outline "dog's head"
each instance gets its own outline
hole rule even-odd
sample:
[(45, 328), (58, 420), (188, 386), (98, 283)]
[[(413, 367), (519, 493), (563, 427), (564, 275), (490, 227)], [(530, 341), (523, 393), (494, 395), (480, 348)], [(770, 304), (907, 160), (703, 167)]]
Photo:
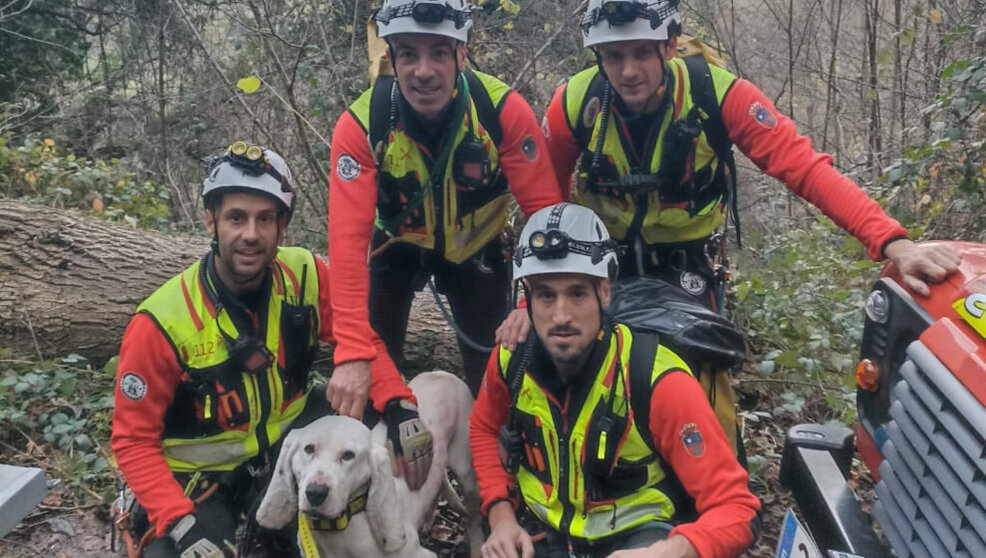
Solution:
[(403, 523), (399, 517), (400, 509), (388, 453), (385, 448), (371, 444), (370, 430), (358, 420), (341, 416), (328, 416), (318, 419), (305, 427), (291, 431), (285, 439), (269, 486), (256, 515), (257, 522), (266, 528), (280, 529), (289, 523), (299, 511), (314, 519), (335, 519), (343, 515), (351, 498), (355, 497), (368, 483), (370, 488), (366, 509), (367, 517), (381, 547), (393, 552), (404, 545)]

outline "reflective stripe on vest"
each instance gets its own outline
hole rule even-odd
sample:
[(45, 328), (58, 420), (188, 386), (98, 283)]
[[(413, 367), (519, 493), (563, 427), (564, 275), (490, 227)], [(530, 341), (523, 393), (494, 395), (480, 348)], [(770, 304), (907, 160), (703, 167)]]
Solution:
[[(265, 344), (275, 358), (272, 364), (263, 374), (238, 373), (246, 401), (241, 401), (250, 419), (239, 427), (200, 437), (173, 437), (166, 433), (162, 443), (166, 459), (173, 472), (189, 472), (211, 470), (231, 470), (258, 454), (259, 444), (257, 433), (261, 418), (260, 392), (270, 393), (270, 409), (266, 425), (266, 435), (271, 445), (277, 442), (304, 407), (306, 396), (304, 388), (292, 397), (285, 399), (285, 379), (280, 375), (285, 363), (284, 349), (281, 344), (281, 317), (283, 304), (298, 304), (301, 286), (305, 284), (304, 303), (315, 308), (315, 342), (321, 318), (318, 313), (319, 287), (317, 268), (311, 251), (299, 248), (279, 248), (272, 269), (271, 297), (267, 307)], [(180, 274), (172, 278), (140, 305), (138, 310), (152, 317), (173, 348), (188, 382), (201, 381), (206, 371), (219, 368), (230, 360), (227, 344), (219, 330), (220, 321), (224, 331), (231, 333), (236, 331), (223, 310), (218, 321), (214, 309), (200, 282), (200, 262), (196, 262)], [(180, 401), (176, 399), (171, 405), (203, 405), (201, 420), (215, 420), (213, 413), (217, 403), (213, 401)]]
[[(688, 210), (679, 205), (662, 204), (656, 190), (646, 196), (643, 218), (638, 225), (641, 237), (647, 244), (680, 242), (704, 238), (712, 234), (723, 220), (722, 198), (716, 199), (699, 208), (694, 216), (690, 216)], [(609, 118), (603, 144), (602, 159), (615, 168), (618, 176), (633, 173), (657, 173), (660, 164), (665, 133), (673, 121), (688, 114), (693, 105), (689, 75), (683, 59), (673, 58), (666, 66), (672, 73), (674, 88), (671, 95), (673, 110), (664, 110), (660, 131), (649, 156), (641, 157), (650, 164), (647, 169), (632, 169), (620, 138), (619, 125), (616, 118)], [(593, 209), (606, 224), (611, 236), (621, 240), (626, 239), (639, 210), (638, 204), (643, 196), (614, 196), (602, 193), (594, 193), (588, 190), (586, 169), (578, 169), (573, 200)], [(585, 99), (592, 83), (600, 71), (595, 65), (573, 76), (567, 85), (564, 98), (566, 113), (570, 127), (574, 130), (580, 121), (592, 130), (587, 138), (588, 144), (580, 146), (589, 157), (596, 144), (602, 119), (599, 113), (601, 99)], [(696, 146), (693, 176), (708, 167), (709, 175), (714, 176), (720, 164), (703, 131)], [(721, 68), (709, 66), (720, 106), (725, 94), (736, 77)]]
[[(451, 153), (467, 138), (470, 128), (475, 130), (478, 140), (484, 144), (489, 159), (491, 176), (496, 177), (489, 186), (476, 190), (459, 189), (453, 178), (454, 157), (450, 156), (444, 171), (443, 187), (427, 190), (423, 204), (399, 226), (396, 239), (430, 249), (436, 248), (436, 231), (441, 231), (445, 259), (454, 263), (462, 263), (499, 235), (507, 224), (509, 200), (507, 183), (501, 172), (497, 147), (490, 134), (481, 124), (474, 99), (476, 94), (472, 91), (469, 106), (462, 125), (455, 135)], [(399, 198), (388, 202), (378, 196), (377, 217), (384, 221), (400, 214), (408, 201), (430, 178), (428, 163), (417, 143), (405, 132), (402, 124), (398, 125), (388, 136), (380, 172), (381, 187), (396, 190)], [(489, 75), (473, 71), (488, 94), (494, 107), (498, 107), (510, 90), (505, 83)], [(369, 131), (372, 93), (372, 88), (362, 94), (350, 107), (350, 112), (365, 130)], [(439, 217), (438, 204), (443, 208)]]
[[(545, 471), (536, 471), (529, 461), (522, 464), (516, 476), (525, 504), (535, 516), (555, 530), (582, 541), (595, 541), (649, 522), (667, 522), (676, 516), (676, 496), (664, 490), (675, 478), (641, 436), (626, 393), (630, 373), (650, 373), (651, 387), (665, 373), (672, 370), (688, 370), (687, 365), (671, 351), (660, 345), (651, 371), (628, 371), (622, 363), (628, 363), (633, 336), (627, 326), (617, 325), (614, 335), (609, 336), (609, 347), (582, 407), (571, 411), (578, 413), (572, 422), (562, 414), (560, 405), (525, 371), (516, 403), (518, 420), (534, 425), (535, 444), (543, 444)], [(621, 487), (621, 496), (593, 502), (587, 482), (585, 469), (587, 436), (597, 434), (589, 429), (594, 409), (601, 404), (624, 410), (628, 419), (612, 463), (618, 464), (609, 477), (618, 478), (627, 466), (642, 472), (639, 485)], [(505, 377), (513, 353), (501, 347), (498, 355), (501, 374)], [(533, 442), (527, 437), (525, 443)]]

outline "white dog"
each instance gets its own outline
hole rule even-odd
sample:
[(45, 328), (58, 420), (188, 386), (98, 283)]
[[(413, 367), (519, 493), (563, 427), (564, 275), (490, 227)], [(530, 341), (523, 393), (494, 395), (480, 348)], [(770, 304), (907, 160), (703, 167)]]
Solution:
[[(314, 530), (311, 535), (320, 557), (309, 555), (311, 543), (299, 535), (299, 545), (307, 558), (382, 558), (387, 557), (434, 558), (435, 554), (422, 548), (417, 533), (431, 526), (440, 492), (468, 519), (467, 532), (472, 553), (477, 553), (483, 542), (479, 504), (479, 491), (468, 441), (468, 420), (473, 401), (467, 386), (458, 378), (445, 372), (428, 372), (415, 377), (409, 384), (417, 399), (420, 417), (433, 435), (434, 457), (426, 481), (418, 491), (410, 492), (404, 479), (394, 477), (385, 443), (387, 426), (380, 422), (372, 432), (360, 422), (347, 417), (335, 416), (324, 417), (301, 429), (291, 431), (284, 441), (272, 480), (257, 512), (257, 521), (263, 527), (281, 529), (301, 512), (310, 519), (335, 520), (347, 516), (347, 510), (361, 509), (360, 494), (366, 491), (365, 512), (353, 512), (343, 530)], [(447, 481), (446, 468), (453, 470), (462, 486), (466, 502), (461, 502)]]

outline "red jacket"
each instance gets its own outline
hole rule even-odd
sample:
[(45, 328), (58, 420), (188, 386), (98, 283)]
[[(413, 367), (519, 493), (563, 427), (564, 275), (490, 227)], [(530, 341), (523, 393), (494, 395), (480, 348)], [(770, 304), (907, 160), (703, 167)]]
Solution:
[[(175, 479), (162, 453), (162, 440), (165, 416), (171, 404), (183, 372), (171, 345), (150, 316), (140, 313), (132, 319), (123, 337), (120, 354), (111, 439), (111, 446), (119, 468), (138, 501), (147, 511), (159, 537), (173, 521), (194, 510), (194, 503), (183, 494), (183, 488)], [(381, 412), (388, 401), (396, 398), (413, 399), (412, 391), (406, 386), (386, 352), (381, 341), (374, 336), (371, 342), (380, 349), (381, 358), (373, 360), (371, 395), (375, 408)], [(327, 265), (319, 258), (315, 257), (320, 288), (319, 307), (321, 322), (319, 338), (333, 344), (333, 324)], [(135, 372), (145, 380), (147, 392), (142, 399), (135, 401), (123, 395), (119, 387), (122, 374)]]
[[(332, 302), (337, 322), (335, 332), (338, 344), (333, 355), (337, 364), (375, 358), (376, 350), (366, 341), (374, 336), (368, 317), (369, 283), (367, 254), (373, 232), (377, 200), (377, 170), (366, 132), (350, 112), (345, 112), (337, 123), (332, 138), (332, 169), (338, 169), (338, 157), (346, 153), (359, 164), (359, 171), (352, 180), (341, 180), (336, 171), (330, 174), (328, 216), (330, 279), (332, 289), (339, 295)], [(511, 191), (524, 214), (528, 216), (539, 209), (562, 201), (560, 190), (555, 182), (539, 125), (529, 105), (519, 94), (510, 91), (505, 98), (498, 114), (504, 137), (497, 147), (501, 167), (508, 181)], [(533, 155), (522, 150), (525, 138), (534, 138), (537, 148)]]
[[(667, 372), (656, 384), (651, 399), (649, 425), (654, 447), (673, 470), (690, 496), (694, 499), (700, 517), (696, 522), (679, 525), (670, 533), (686, 536), (703, 558), (737, 556), (753, 543), (751, 525), (761, 504), (748, 488), (748, 474), (738, 463), (701, 387), (693, 377), (683, 372)], [(483, 514), (487, 513), (491, 505), (500, 500), (510, 500), (517, 504), (509, 495), (515, 481), (502, 467), (498, 454), (498, 434), (501, 426), (506, 423), (511, 400), (508, 388), (499, 370), (498, 351), (494, 350), (470, 420), (470, 442), (481, 493)], [(682, 427), (692, 423), (704, 434), (705, 452), (699, 457), (693, 456), (683, 442), (681, 435)], [(576, 409), (563, 414), (574, 418), (580, 410)]]
[[(838, 225), (858, 239), (867, 247), (869, 256), (875, 260), (883, 259), (883, 249), (889, 241), (907, 236), (907, 231), (895, 220), (886, 215), (878, 205), (850, 179), (832, 167), (832, 156), (814, 151), (810, 138), (798, 134), (794, 121), (778, 112), (768, 97), (748, 80), (737, 79), (725, 95), (721, 108), (722, 116), (730, 140), (765, 173), (785, 183), (789, 190), (813, 204)], [(559, 184), (570, 185), (573, 172), (582, 147), (578, 145), (565, 115), (564, 100), (566, 85), (562, 85), (557, 90), (547, 110), (545, 121), (548, 148)], [(776, 122), (773, 126), (763, 124), (756, 117), (764, 108), (767, 112), (766, 122)], [(566, 198), (571, 196), (571, 188), (565, 188)]]

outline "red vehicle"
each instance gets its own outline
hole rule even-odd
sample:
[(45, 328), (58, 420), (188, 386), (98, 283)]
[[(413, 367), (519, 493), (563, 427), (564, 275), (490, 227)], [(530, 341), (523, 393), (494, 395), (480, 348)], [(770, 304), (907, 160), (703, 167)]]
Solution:
[[(866, 319), (857, 376), (857, 406), (859, 419), (854, 437), (848, 428), (801, 424), (788, 431), (781, 468), (781, 482), (794, 493), (806, 524), (823, 553), (833, 556), (883, 557), (892, 553), (898, 557), (986, 557), (986, 244), (947, 243), (962, 255), (960, 269), (943, 283), (932, 285), (930, 298), (913, 295), (903, 285), (893, 264), (887, 265), (866, 302)], [(845, 481), (855, 452), (854, 445), (877, 483), (872, 515), (884, 536), (878, 537)]]

